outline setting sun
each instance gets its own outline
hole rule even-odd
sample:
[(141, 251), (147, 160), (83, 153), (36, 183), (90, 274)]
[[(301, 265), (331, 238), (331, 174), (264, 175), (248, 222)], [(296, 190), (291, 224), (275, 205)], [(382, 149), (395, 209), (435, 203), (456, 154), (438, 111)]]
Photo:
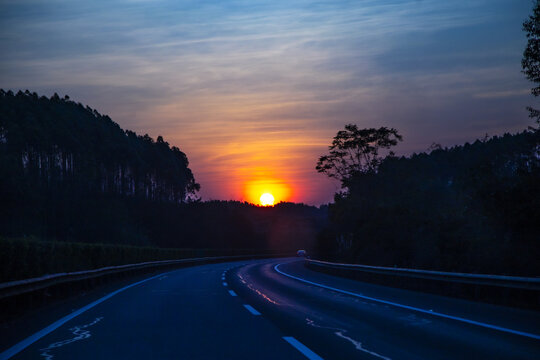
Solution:
[(270, 206), (274, 205), (274, 202), (275, 200), (273, 195), (269, 193), (265, 193), (261, 195), (260, 200), (261, 205), (266, 206)]
[(290, 201), (292, 194), (292, 187), (284, 180), (273, 178), (266, 178), (262, 179), (255, 179), (246, 181), (243, 185), (243, 200), (255, 204), (266, 206), (270, 206), (282, 202)]

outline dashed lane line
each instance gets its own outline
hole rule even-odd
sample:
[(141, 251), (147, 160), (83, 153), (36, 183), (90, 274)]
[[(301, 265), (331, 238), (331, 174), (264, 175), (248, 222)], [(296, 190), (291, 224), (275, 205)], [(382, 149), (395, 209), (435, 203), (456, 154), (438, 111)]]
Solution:
[(282, 338), (286, 341), (300, 352), (309, 359), (312, 360), (324, 360), (320, 356), (315, 353), (303, 344), (294, 338), (295, 337), (286, 336)]
[(259, 316), (260, 315), (262, 314), (259, 312), (250, 305), (246, 304), (242, 305), (253, 315)]

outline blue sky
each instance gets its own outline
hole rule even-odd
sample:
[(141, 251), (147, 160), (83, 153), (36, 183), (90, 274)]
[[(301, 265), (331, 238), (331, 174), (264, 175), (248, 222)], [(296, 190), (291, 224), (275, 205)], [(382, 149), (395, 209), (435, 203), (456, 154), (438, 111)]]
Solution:
[(0, 87), (13, 90), (26, 89), (50, 96), (55, 92), (96, 108), (126, 128), (154, 136), (161, 135), (187, 153), (205, 199), (246, 199), (245, 183), (283, 183), (292, 189), (285, 199), (316, 204), (330, 201), (338, 186), (313, 170), (318, 156), (323, 154), (336, 132), (349, 122), (364, 127), (392, 126), (405, 136), (396, 152), (406, 154), (427, 149), (434, 142), (449, 146), (485, 136), (518, 131), (532, 124), (524, 107), (533, 103), (528, 83), (521, 72), (520, 62), (526, 39), (520, 27), (532, 8), (531, 0), (375, 1), (56, 1), (0, 0)]

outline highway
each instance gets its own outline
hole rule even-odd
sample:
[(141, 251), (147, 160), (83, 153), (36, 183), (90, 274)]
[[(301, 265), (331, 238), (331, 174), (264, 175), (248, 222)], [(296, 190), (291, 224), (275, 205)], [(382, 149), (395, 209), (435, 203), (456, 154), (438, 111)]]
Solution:
[(0, 327), (0, 359), (296, 359), (540, 359), (540, 313), (485, 304), (369, 284), (316, 272), (305, 268), (301, 259), (286, 258), (210, 264), (188, 267), (144, 278), (79, 299), (64, 302), (50, 312), (41, 311)]

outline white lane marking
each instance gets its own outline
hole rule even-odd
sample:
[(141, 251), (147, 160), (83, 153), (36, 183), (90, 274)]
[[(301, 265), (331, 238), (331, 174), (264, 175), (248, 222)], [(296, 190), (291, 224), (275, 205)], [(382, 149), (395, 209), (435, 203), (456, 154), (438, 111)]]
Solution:
[(323, 358), (322, 358), (316, 354), (307, 347), (293, 337), (286, 337), (288, 336), (282, 338), (286, 341), (299, 351), (310, 360), (323, 360)]
[(232, 296), (237, 296), (237, 295), (233, 290), (229, 290), (229, 294)]
[(246, 304), (242, 305), (253, 315), (261, 315), (261, 313), (259, 312), (250, 305)]
[(76, 326), (69, 329), (75, 337), (65, 340), (53, 343), (49, 345), (45, 348), (40, 349), (41, 353), (39, 354), (47, 360), (51, 360), (55, 357), (50, 353), (53, 349), (61, 347), (67, 345), (76, 341), (83, 340), (91, 337), (91, 332), (88, 330), (84, 330), (87, 328), (94, 325), (103, 319), (103, 317), (99, 317), (95, 319), (95, 320), (88, 324)]
[(5, 360), (9, 359), (43, 337), (65, 324), (67, 322), (81, 314), (121, 292), (135, 286), (154, 279), (164, 275), (163, 273), (158, 275), (154, 276), (126, 286), (107, 295), (87, 305), (80, 309), (75, 311), (25, 339), (1, 353), (0, 354), (0, 360)]
[(227, 282), (223, 282), (222, 285), (226, 287), (228, 286)]
[(277, 264), (274, 268), (277, 272), (283, 275), (296, 280), (313, 285), (334, 291), (372, 301), (401, 308), (444, 318), (458, 321), (491, 329), (513, 334), (540, 340), (540, 335), (520, 331), (506, 328), (490, 324), (480, 322), (468, 319), (437, 312), (431, 310), (427, 310), (384, 300), (366, 296), (344, 290), (321, 284), (291, 275), (279, 270), (279, 266), (283, 264)]

